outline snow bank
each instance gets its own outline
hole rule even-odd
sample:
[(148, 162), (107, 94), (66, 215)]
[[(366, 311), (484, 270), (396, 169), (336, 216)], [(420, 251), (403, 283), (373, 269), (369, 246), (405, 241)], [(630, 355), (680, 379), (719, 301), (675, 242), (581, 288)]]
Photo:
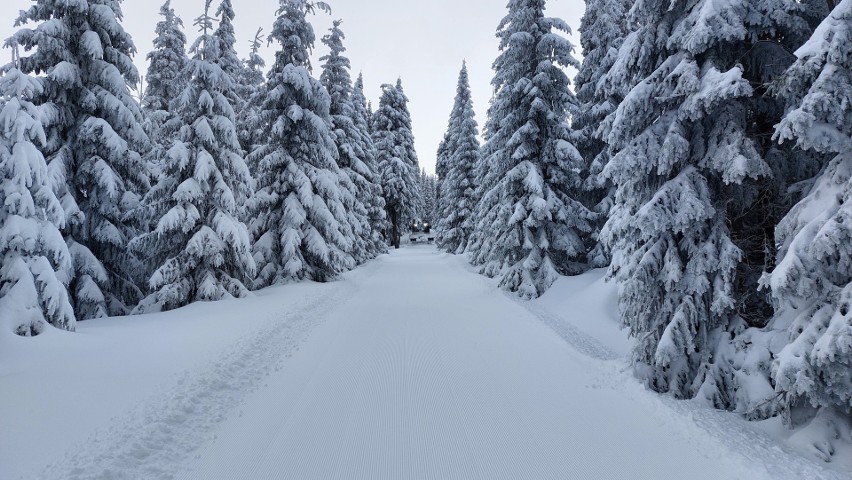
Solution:
[[(528, 302), (520, 302), (573, 347), (591, 357), (606, 360), (613, 360), (623, 371), (629, 371), (627, 358), (633, 343), (626, 329), (622, 329), (618, 315), (617, 284), (606, 281), (606, 269), (596, 269), (577, 276), (560, 278), (541, 298)], [(830, 461), (827, 468), (837, 472), (852, 473), (852, 430), (846, 419), (831, 412), (823, 412), (817, 419), (793, 430), (786, 428), (778, 417), (758, 422), (748, 422), (738, 414), (711, 410), (699, 401), (680, 401), (664, 396), (659, 400), (670, 408), (692, 419), (702, 429), (716, 435), (728, 435), (732, 444), (740, 444), (747, 449), (757, 444), (766, 450), (774, 452), (784, 451), (819, 461)]]

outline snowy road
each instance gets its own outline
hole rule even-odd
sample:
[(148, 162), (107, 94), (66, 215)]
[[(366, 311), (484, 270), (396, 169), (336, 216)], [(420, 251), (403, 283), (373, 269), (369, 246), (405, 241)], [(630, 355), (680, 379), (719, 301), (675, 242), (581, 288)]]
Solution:
[(518, 304), (497, 291), (450, 259), (443, 259), (429, 247), (412, 247), (395, 253), (360, 284), (360, 292), (334, 311), (293, 361), (246, 401), (239, 417), (228, 420), (217, 433), (217, 441), (202, 451), (186, 478), (209, 479), (481, 479), (648, 478), (735, 479), (771, 478), (757, 463), (721, 447), (715, 439), (695, 437), (696, 431), (671, 420), (669, 411), (636, 386), (624, 388), (614, 365), (607, 365), (579, 354)]
[(623, 360), (609, 358), (605, 348), (570, 330), (557, 334), (542, 318), (466, 269), (459, 259), (442, 255), (429, 246), (411, 246), (374, 261), (257, 331), (201, 372), (182, 380), (156, 405), (137, 414), (136, 421), (121, 418), (83, 450), (47, 469), (46, 478), (89, 479), (97, 478), (266, 479), (609, 479), (725, 479), (844, 478), (765, 442), (719, 436), (713, 424), (644, 390), (624, 372)]

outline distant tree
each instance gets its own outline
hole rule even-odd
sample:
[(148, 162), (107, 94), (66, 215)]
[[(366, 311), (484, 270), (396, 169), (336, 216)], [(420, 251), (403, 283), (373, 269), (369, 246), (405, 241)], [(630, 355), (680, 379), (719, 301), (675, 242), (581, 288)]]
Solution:
[(372, 103), (368, 101), (366, 105), (366, 116), (368, 124), (370, 128), (371, 133), (372, 135), (373, 117), (374, 112), (373, 110)]
[[(243, 87), (240, 83), (244, 74), (244, 64), (239, 58), (236, 51), (236, 40), (233, 22), (235, 14), (231, 0), (222, 0), (216, 12), (219, 23), (212, 36), (215, 41), (215, 47), (211, 45), (211, 52), (216, 56), (216, 62), (224, 73), (231, 77), (231, 82), (222, 88), (228, 88), (223, 93), (229, 100), (235, 111), (244, 111), (245, 105)], [(214, 47), (216, 52), (212, 51)]]
[(250, 153), (259, 142), (264, 128), (260, 116), (261, 107), (265, 94), (263, 69), (266, 61), (258, 54), (263, 42), (262, 28), (259, 28), (251, 42), (250, 56), (243, 63), (243, 67), (239, 76), (237, 87), (240, 95), (244, 102), (241, 109), (236, 112), (237, 121), (236, 125), (241, 146), (244, 152)]
[(421, 168), (420, 179), (419, 183), (422, 200), (422, 209), (419, 215), (420, 219), (427, 223), (433, 223), (435, 217), (436, 183), (436, 177), (427, 173), (424, 168)]

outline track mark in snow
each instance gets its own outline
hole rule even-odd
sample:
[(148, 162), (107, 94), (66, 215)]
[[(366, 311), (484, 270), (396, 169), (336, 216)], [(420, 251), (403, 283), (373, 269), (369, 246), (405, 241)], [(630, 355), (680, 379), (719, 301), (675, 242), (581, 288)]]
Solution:
[(264, 327), (240, 340), (208, 367), (184, 373), (174, 388), (158, 399), (125, 416), (114, 419), (107, 431), (97, 432), (83, 445), (68, 451), (64, 459), (46, 469), (40, 478), (70, 480), (173, 479), (181, 468), (181, 464), (190, 457), (202, 446), (216, 439), (209, 433), (240, 405), (244, 396), (262, 386), (263, 380), (271, 373), (280, 369), (285, 359), (293, 354), (314, 328), (324, 320), (325, 314), (347, 302), (358, 290), (352, 281), (342, 281), (327, 285), (317, 294), (300, 302), (300, 306), (282, 305), (282, 309), (272, 315)]
[(520, 299), (515, 295), (505, 294), (514, 300), (535, 316), (556, 333), (564, 340), (578, 351), (585, 355), (595, 359), (608, 361), (621, 359), (622, 357), (605, 346), (593, 337), (583, 332), (568, 322), (551, 313), (544, 308), (529, 301)]

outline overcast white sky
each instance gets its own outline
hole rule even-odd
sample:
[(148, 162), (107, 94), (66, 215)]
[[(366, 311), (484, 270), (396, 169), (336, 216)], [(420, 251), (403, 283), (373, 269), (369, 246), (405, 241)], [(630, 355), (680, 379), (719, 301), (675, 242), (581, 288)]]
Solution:
[[(467, 59), (479, 127), (484, 123), (488, 101), (491, 96), (491, 65), (497, 54), (496, 26), (505, 13), (507, 0), (327, 0), (332, 9), (331, 16), (321, 13), (311, 18), (317, 37), (313, 64), (315, 76), (319, 76), (320, 63), (317, 58), (326, 52), (319, 40), (325, 34), (333, 19), (342, 19), (354, 79), (358, 71), (363, 71), (368, 98), (376, 105), (381, 83), (391, 83), (401, 76), (408, 97), (419, 161), (430, 172), (434, 172), (435, 152), (445, 130), (454, 95), (458, 72), (463, 59)], [(164, 0), (123, 0), (124, 26), (132, 35), (138, 50), (135, 61), (142, 74), (147, 70), (145, 56), (151, 48), (160, 6)], [(278, 5), (278, 0), (232, 0), (236, 14), (235, 25), (240, 57), (246, 57), (250, 41), (259, 26), (269, 33)], [(549, 0), (546, 14), (563, 18), (575, 30), (569, 40), (577, 46), (576, 57), (580, 57), (578, 26), (584, 7), (584, 0)], [(13, 23), (18, 11), (29, 7), (34, 0), (2, 0), (0, 11), (0, 37), (7, 38), (14, 30)], [(189, 43), (197, 36), (191, 21), (203, 10), (204, 0), (172, 0), (172, 4), (184, 23)], [(264, 58), (271, 64), (276, 44), (264, 50)], [(4, 64), (11, 56), (5, 50), (2, 59)], [(219, 0), (213, 0), (214, 12)]]

